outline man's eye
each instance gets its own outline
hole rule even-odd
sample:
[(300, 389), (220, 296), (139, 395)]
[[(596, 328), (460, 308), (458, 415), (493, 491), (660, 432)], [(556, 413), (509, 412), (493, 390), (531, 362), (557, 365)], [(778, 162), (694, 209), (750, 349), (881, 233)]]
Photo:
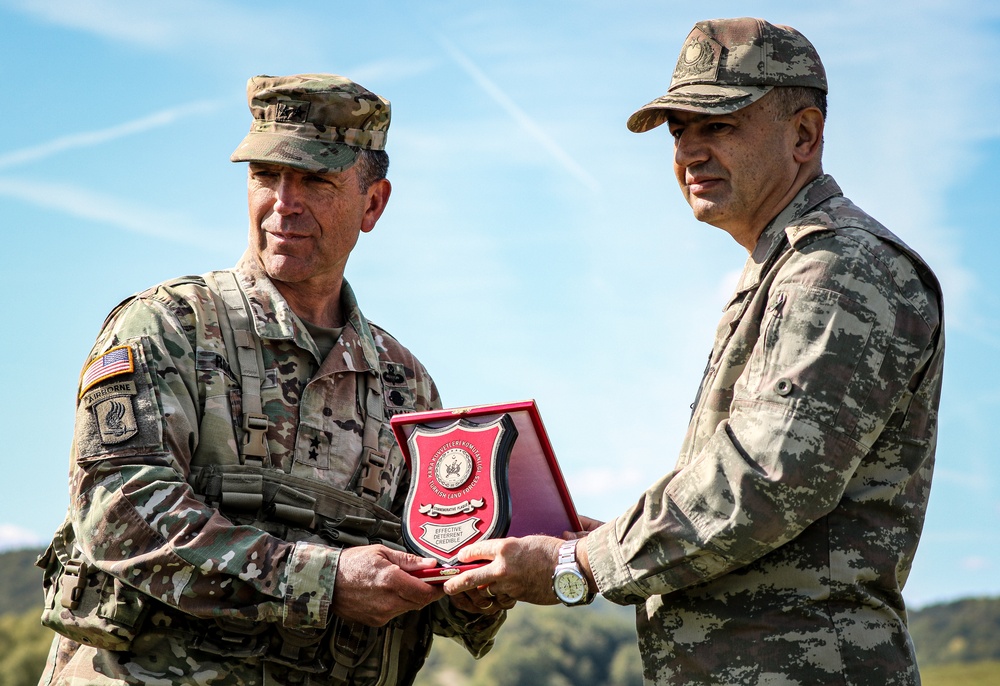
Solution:
[(679, 140), (684, 129), (677, 127), (679, 128), (669, 129), (670, 134), (675, 140)]
[(722, 122), (713, 122), (708, 125), (709, 131), (718, 133), (719, 132), (723, 132), (731, 128), (730, 124)]

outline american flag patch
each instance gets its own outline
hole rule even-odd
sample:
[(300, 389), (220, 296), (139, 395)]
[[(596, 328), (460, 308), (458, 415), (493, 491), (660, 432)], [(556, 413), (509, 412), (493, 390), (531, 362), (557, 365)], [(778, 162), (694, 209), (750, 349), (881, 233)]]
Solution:
[(126, 345), (113, 348), (91, 362), (84, 371), (81, 380), (81, 396), (94, 385), (108, 378), (121, 374), (132, 373), (134, 369), (133, 353), (130, 347)]

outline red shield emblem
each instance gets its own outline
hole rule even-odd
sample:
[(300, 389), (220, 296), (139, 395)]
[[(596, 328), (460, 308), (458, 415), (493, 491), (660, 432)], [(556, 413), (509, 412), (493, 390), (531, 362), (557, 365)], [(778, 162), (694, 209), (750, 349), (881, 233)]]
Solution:
[(504, 414), (492, 422), (481, 424), (461, 419), (439, 429), (417, 424), (407, 442), (410, 455), (411, 478), (403, 516), (403, 536), (408, 547), (417, 554), (436, 559), (444, 565), (456, 565), (458, 551), (479, 539), (505, 537), (510, 524), (510, 492), (507, 472), (510, 453), (518, 434), (510, 415)]

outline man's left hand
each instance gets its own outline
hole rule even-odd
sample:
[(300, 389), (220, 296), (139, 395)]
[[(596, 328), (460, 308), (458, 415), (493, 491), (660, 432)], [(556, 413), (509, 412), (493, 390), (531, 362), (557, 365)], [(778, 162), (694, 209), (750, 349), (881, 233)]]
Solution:
[(521, 538), (496, 539), (477, 542), (466, 547), (458, 554), (462, 562), (489, 560), (488, 564), (465, 572), (448, 580), (444, 585), (444, 591), (455, 599), (461, 594), (470, 592), (491, 594), (505, 601), (514, 600), (543, 605), (554, 604), (558, 601), (552, 589), (551, 580), (558, 557), (558, 548), (563, 542), (560, 538), (546, 536), (529, 536)]

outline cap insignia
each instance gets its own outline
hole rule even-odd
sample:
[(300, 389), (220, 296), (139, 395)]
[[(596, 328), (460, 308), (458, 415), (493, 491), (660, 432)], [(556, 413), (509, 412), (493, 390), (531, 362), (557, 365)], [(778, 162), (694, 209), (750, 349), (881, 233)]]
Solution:
[(278, 122), (297, 123), (306, 123), (311, 103), (304, 101), (290, 101), (281, 101), (276, 103), (274, 121)]
[(673, 75), (672, 86), (693, 81), (712, 81), (716, 79), (723, 47), (715, 40), (696, 30), (695, 35), (690, 36), (678, 59)]

